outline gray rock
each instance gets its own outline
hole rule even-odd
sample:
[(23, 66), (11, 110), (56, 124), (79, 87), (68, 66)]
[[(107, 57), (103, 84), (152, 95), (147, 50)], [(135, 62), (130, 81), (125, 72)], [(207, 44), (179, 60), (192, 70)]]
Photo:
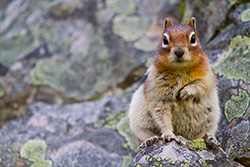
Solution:
[[(120, 98), (103, 98), (98, 101), (65, 105), (52, 105), (41, 103), (35, 103), (29, 107), (29, 114), (20, 120), (10, 122), (3, 126), (0, 131), (0, 145), (1, 149), (0, 153), (2, 161), (0, 165), (9, 166), (16, 164), (25, 164), (27, 159), (37, 164), (36, 158), (31, 158), (27, 155), (23, 158), (19, 157), (19, 150), (32, 139), (39, 139), (46, 144), (47, 148), (46, 152), (46, 156), (53, 164), (53, 166), (122, 166), (125, 162), (123, 158), (135, 153), (130, 148), (123, 146), (126, 142), (123, 135), (110, 128), (101, 125), (96, 128), (93, 125), (98, 123), (101, 117), (103, 117), (104, 109), (109, 106), (116, 110), (116, 114), (119, 114), (124, 108), (123, 102), (118, 100)], [(51, 164), (46, 160), (45, 162), (42, 157), (40, 163)], [(30, 155), (36, 154), (36, 149), (32, 149), (34, 150)], [(17, 156), (17, 159), (8, 159), (13, 156)], [(36, 147), (31, 145), (29, 148)]]
[[(35, 166), (39, 164), (48, 166), (82, 166), (127, 166), (133, 159), (134, 165), (138, 162), (146, 164), (152, 164), (167, 158), (163, 163), (175, 163), (176, 166), (191, 163), (192, 156), (198, 166), (213, 164), (216, 156), (221, 164), (223, 159), (227, 165), (234, 164), (233, 160), (249, 167), (249, 120), (249, 99), (250, 95), (249, 76), (249, 34), (250, 28), (249, 17), (249, 1), (194, 1), (172, 0), (167, 2), (163, 0), (152, 1), (144, 0), (131, 0), (124, 5), (118, 1), (84, 0), (71, 1), (67, 0), (57, 1), (45, 0), (41, 1), (31, 0), (1, 0), (0, 7), (0, 124), (0, 166)], [(140, 152), (135, 156), (135, 152), (139, 144), (130, 131), (126, 114), (132, 92), (137, 88), (135, 82), (142, 77), (147, 65), (152, 59), (162, 34), (162, 24), (165, 17), (170, 17), (174, 23), (180, 22), (184, 23), (192, 16), (196, 16), (198, 32), (204, 48), (210, 59), (219, 80), (219, 90), (222, 116), (217, 136), (222, 148), (216, 150), (190, 151), (186, 146), (180, 147), (173, 142), (167, 145), (156, 145)], [(47, 155), (44, 157), (36, 156), (35, 160), (26, 156), (20, 156), (21, 147), (29, 154)], [(185, 150), (190, 156), (184, 156), (175, 150)], [(32, 152), (37, 148), (41, 148), (42, 152)], [(183, 156), (179, 162), (175, 155)], [(146, 160), (150, 154), (152, 162)], [(174, 151), (169, 153), (169, 147)], [(160, 154), (161, 160), (157, 159)]]

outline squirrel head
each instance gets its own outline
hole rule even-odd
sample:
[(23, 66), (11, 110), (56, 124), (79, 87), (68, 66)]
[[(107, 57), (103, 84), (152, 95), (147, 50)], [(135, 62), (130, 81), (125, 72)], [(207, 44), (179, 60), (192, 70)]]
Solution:
[(196, 21), (194, 17), (192, 17), (188, 22), (186, 25), (173, 25), (172, 21), (168, 18), (165, 19), (164, 25), (164, 29), (159, 47), (158, 48), (158, 53), (156, 56), (154, 64), (163, 70), (165, 70), (165, 68), (170, 69), (175, 69), (186, 68), (197, 65), (197, 64), (201, 64), (202, 61), (208, 61), (207, 57), (203, 51), (198, 38), (196, 30)]

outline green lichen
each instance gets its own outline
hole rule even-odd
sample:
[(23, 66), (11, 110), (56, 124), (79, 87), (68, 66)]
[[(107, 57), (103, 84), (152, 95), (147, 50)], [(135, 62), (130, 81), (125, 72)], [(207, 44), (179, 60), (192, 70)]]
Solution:
[(1, 84), (0, 85), (0, 98), (4, 96), (4, 90)]
[(21, 157), (33, 162), (40, 161), (44, 160), (45, 156), (45, 152), (47, 147), (44, 141), (42, 140), (30, 140), (24, 144), (21, 149), (20, 152)]
[(176, 163), (175, 161), (172, 161), (170, 162), (172, 165)]
[(211, 165), (207, 165), (206, 161), (204, 159), (200, 159), (201, 162), (203, 167), (214, 167), (210, 164)]
[(140, 41), (137, 41), (134, 45), (135, 48), (139, 50), (141, 50), (147, 52), (156, 50), (158, 43), (154, 43), (149, 41), (144, 41), (138, 40)]
[[(47, 85), (58, 91), (62, 92), (65, 96), (74, 98), (78, 100), (87, 99), (93, 99), (101, 96), (99, 95), (110, 88), (112, 84), (120, 82), (124, 77), (121, 73), (121, 71), (125, 73), (130, 69), (127, 67), (133, 64), (128, 62), (132, 59), (126, 60), (128, 58), (124, 56), (114, 58), (116, 62), (113, 61), (108, 49), (106, 46), (103, 37), (102, 39), (99, 30), (93, 40), (93, 44), (88, 51), (78, 55), (74, 55), (70, 57), (67, 62), (62, 63), (56, 62), (50, 59), (42, 59), (37, 62), (35, 67), (30, 72), (30, 76), (34, 85)], [(115, 68), (119, 68), (119, 70), (115, 70)]]
[(130, 153), (129, 155), (123, 156), (123, 162), (122, 167), (127, 167), (133, 159), (132, 155)]
[(181, 4), (179, 6), (179, 12), (181, 15), (183, 17), (185, 13), (185, 9), (186, 3), (185, 2), (181, 2)]
[(154, 165), (158, 167), (160, 164), (160, 162), (155, 162), (155, 164)]
[(232, 95), (230, 100), (226, 102), (225, 107), (225, 115), (229, 123), (235, 118), (239, 118), (243, 116), (245, 113), (249, 105), (250, 99), (250, 95), (247, 93), (248, 92), (242, 89), (239, 89), (238, 91), (238, 95)]
[(11, 149), (14, 149), (15, 145), (15, 143), (12, 143), (10, 146)]
[(52, 162), (50, 161), (44, 160), (45, 158), (46, 148), (47, 148), (46, 144), (43, 140), (33, 139), (35, 140), (30, 140), (25, 143), (20, 150), (20, 155), (21, 157), (35, 163), (30, 167), (52, 167)]
[(142, 165), (140, 164), (136, 164), (136, 167), (142, 167)]
[[(30, 72), (30, 76), (33, 84), (36, 85), (47, 85), (58, 91), (62, 92), (66, 92), (67, 88), (63, 83), (67, 83), (71, 81), (73, 81), (72, 82), (78, 78), (77, 74), (72, 70), (69, 68), (68, 64), (60, 64), (52, 60), (48, 59), (42, 59), (38, 61), (35, 67)], [(69, 94), (69, 96), (74, 96), (71, 94)]]
[(144, 17), (133, 16), (121, 15), (117, 15), (113, 20), (113, 28), (112, 26), (113, 31), (116, 35), (120, 36), (126, 41), (133, 41), (139, 38), (145, 33), (149, 26), (150, 22), (150, 21), (148, 18)]
[(235, 3), (238, 3), (236, 2), (240, 0), (231, 0), (230, 5), (229, 3), (228, 9), (232, 7)]
[(161, 157), (159, 157), (155, 160), (159, 161), (162, 161)]
[(186, 143), (188, 148), (192, 151), (197, 151), (206, 150), (207, 149), (206, 142), (205, 144), (204, 139), (194, 139), (196, 140), (189, 141)]
[(242, 14), (241, 16), (241, 20), (244, 22), (246, 22), (250, 21), (250, 9), (246, 9)]
[(3, 161), (1, 157), (0, 158), (0, 165), (2, 162)]
[(188, 167), (190, 166), (186, 163), (182, 164), (181, 163), (181, 167)]
[(237, 155), (239, 153), (235, 152), (231, 152), (229, 156), (231, 159), (234, 159)]
[(136, 10), (136, 4), (135, 0), (126, 0), (122, 1), (118, 0), (107, 0), (106, 2), (108, 7), (109, 7), (116, 12), (122, 14), (133, 14)]
[(127, 112), (121, 112), (116, 115), (112, 115), (108, 117), (104, 120), (99, 120), (94, 126), (98, 128), (103, 126), (109, 129), (116, 130), (117, 130), (119, 134), (125, 137), (126, 143), (123, 144), (124, 147), (128, 147), (131, 149), (136, 150), (139, 144), (139, 143), (132, 133), (129, 127), (128, 117), (126, 113)]
[(243, 36), (237, 35), (231, 42), (229, 46), (229, 50), (226, 56), (216, 63), (215, 68), (215, 72), (226, 77), (226, 78), (238, 80), (242, 80), (246, 83), (250, 83), (250, 61), (249, 57), (250, 53), (250, 38), (246, 36), (241, 37)]
[[(49, 50), (53, 51), (54, 47), (52, 46), (60, 44), (56, 40), (55, 32), (52, 29), (52, 24), (49, 20), (48, 22), (40, 24), (35, 25), (29, 28), (26, 35), (22, 35), (21, 32), (17, 32), (17, 33), (8, 38), (4, 38), (0, 39), (0, 52), (1, 54), (0, 59), (0, 63), (4, 64), (8, 64), (12, 63), (15, 59), (21, 56), (25, 55), (29, 53), (43, 44), (46, 43), (50, 46)], [(9, 48), (12, 47), (11, 49)]]
[(129, 127), (129, 123), (127, 115), (125, 115), (120, 121), (117, 125), (117, 129), (120, 134), (125, 137), (126, 140), (130, 148), (134, 150), (138, 147), (139, 144), (137, 140), (132, 133)]
[(231, 0), (230, 4), (228, 5), (228, 9), (232, 8), (233, 6), (237, 6), (249, 3), (249, 0)]
[(50, 6), (49, 10), (48, 12), (54, 16), (61, 17), (66, 17), (72, 15), (75, 10), (76, 7), (77, 6), (72, 3), (72, 7), (71, 5), (65, 5), (61, 2), (58, 2)]
[(146, 158), (146, 162), (147, 160), (148, 162), (151, 157), (149, 154)]
[(52, 167), (52, 162), (48, 160), (43, 160), (45, 161), (39, 161), (32, 164), (31, 167)]

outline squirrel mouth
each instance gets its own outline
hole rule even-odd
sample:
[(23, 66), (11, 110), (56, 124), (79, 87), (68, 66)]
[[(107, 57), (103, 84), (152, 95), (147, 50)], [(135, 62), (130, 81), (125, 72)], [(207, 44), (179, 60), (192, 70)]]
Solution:
[(184, 60), (182, 59), (177, 59), (176, 63), (177, 62), (184, 62)]

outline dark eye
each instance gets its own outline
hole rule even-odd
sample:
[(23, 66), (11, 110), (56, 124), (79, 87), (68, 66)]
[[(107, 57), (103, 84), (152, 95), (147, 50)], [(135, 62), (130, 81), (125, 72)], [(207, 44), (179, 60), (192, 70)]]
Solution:
[(191, 36), (190, 43), (192, 44), (196, 43), (195, 35), (194, 34)]
[(164, 35), (164, 37), (163, 41), (164, 45), (168, 45), (169, 43), (167, 36)]

